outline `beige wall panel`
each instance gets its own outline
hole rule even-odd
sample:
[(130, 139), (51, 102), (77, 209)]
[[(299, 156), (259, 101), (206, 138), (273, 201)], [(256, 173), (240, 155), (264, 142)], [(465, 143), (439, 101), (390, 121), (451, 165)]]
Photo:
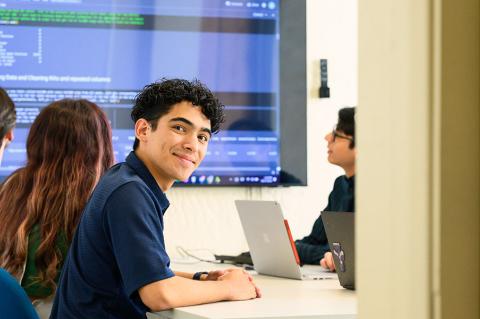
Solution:
[(431, 202), (429, 161), (430, 155), (430, 82), (429, 1), (379, 1), (359, 1), (359, 94), (358, 145), (359, 149), (357, 195), (357, 269), (359, 305), (359, 318), (428, 318), (430, 313), (429, 294), (429, 215)]

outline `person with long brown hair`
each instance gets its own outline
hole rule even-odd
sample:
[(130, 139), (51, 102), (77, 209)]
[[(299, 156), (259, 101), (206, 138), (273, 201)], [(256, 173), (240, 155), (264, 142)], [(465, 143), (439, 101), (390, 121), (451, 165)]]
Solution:
[(113, 163), (114, 159), (111, 138), (111, 129), (107, 117), (97, 105), (86, 100), (63, 99), (52, 103), (42, 110), (31, 126), (26, 145), (27, 157), (26, 166), (17, 170), (5, 180), (0, 189), (0, 267), (4, 268), (20, 281), (32, 301), (45, 300), (54, 295), (60, 272), (82, 212), (88, 199), (100, 177)]

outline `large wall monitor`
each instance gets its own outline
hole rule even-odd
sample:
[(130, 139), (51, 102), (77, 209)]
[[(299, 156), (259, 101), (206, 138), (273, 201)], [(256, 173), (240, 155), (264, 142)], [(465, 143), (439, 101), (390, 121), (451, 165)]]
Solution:
[(130, 116), (131, 101), (144, 85), (161, 78), (197, 78), (209, 86), (226, 106), (227, 118), (221, 132), (211, 140), (206, 158), (193, 176), (179, 184), (192, 185), (306, 185), (305, 52), (305, 2), (297, 0), (282, 1), (166, 0), (118, 0), (0, 0), (0, 86), (4, 87), (16, 103), (18, 120), (14, 141), (6, 151), (0, 173), (4, 177), (25, 163), (25, 143), (30, 125), (41, 109), (51, 101), (63, 98), (86, 98), (100, 105), (107, 114), (112, 124), (116, 161), (122, 161), (131, 150), (134, 138)]

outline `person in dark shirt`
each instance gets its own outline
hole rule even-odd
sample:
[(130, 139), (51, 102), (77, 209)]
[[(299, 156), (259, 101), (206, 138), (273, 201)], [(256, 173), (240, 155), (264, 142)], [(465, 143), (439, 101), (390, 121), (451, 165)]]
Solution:
[(164, 223), (163, 217), (170, 204), (165, 194), (175, 181), (187, 179), (203, 160), (212, 134), (217, 132), (223, 120), (223, 106), (204, 85), (197, 81), (174, 79), (148, 84), (136, 98), (131, 115), (135, 125), (135, 140), (132, 151), (124, 162), (113, 166), (100, 180), (85, 208), (70, 249), (62, 273), (50, 319), (89, 318), (146, 318), (146, 312), (226, 300), (244, 300), (259, 297), (260, 292), (253, 282), (252, 277), (242, 270), (237, 269), (221, 270), (195, 274), (171, 271), (163, 235)]
[[(356, 150), (355, 145), (355, 107), (342, 108), (339, 112), (338, 122), (334, 130), (326, 135), (325, 139), (328, 143), (328, 161), (333, 164), (339, 166), (345, 171), (345, 175), (339, 176), (334, 183), (333, 189), (329, 196), (327, 205), (324, 211), (341, 211), (352, 212), (355, 210), (354, 203), (354, 190)], [(302, 239), (295, 242), (301, 263), (306, 264), (320, 264), (324, 267), (333, 271), (335, 268), (332, 255), (330, 251), (327, 238), (321, 217), (319, 216), (315, 222), (310, 234)]]

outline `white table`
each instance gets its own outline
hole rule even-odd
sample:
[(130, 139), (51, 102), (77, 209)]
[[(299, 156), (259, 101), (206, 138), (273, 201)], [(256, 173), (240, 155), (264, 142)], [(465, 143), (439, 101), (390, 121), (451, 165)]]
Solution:
[[(339, 285), (338, 280), (310, 280), (304, 281), (257, 275), (253, 278), (262, 291), (262, 298), (245, 301), (221, 302), (196, 306), (182, 307), (156, 313), (148, 313), (146, 318), (181, 319), (203, 319), (207, 318), (216, 319), (223, 319), (280, 318), (303, 319), (322, 318), (349, 319), (356, 318), (356, 292), (344, 289)], [(214, 265), (201, 263), (193, 265), (172, 265), (173, 270), (193, 272), (201, 270), (220, 269)]]

